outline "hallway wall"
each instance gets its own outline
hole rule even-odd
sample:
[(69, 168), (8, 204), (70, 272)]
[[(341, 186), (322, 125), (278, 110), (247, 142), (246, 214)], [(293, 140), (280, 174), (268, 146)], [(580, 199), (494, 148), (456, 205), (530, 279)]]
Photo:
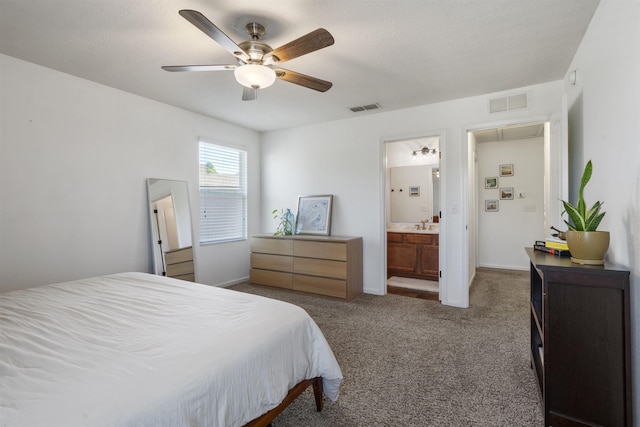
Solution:
[[(544, 229), (544, 154), (543, 137), (530, 139), (476, 143), (478, 176), (477, 189), (478, 198), (477, 202), (478, 222), (477, 263), (481, 267), (523, 270), (529, 270), (529, 261), (523, 247), (532, 246), (535, 240), (543, 240), (547, 234)], [(513, 176), (500, 176), (499, 167), (505, 164), (513, 164)], [(497, 200), (498, 211), (486, 212), (485, 205), (486, 200)], [(497, 188), (485, 189), (485, 181), (486, 177), (495, 177), (498, 181)], [(499, 199), (503, 189), (512, 189), (513, 199)]]

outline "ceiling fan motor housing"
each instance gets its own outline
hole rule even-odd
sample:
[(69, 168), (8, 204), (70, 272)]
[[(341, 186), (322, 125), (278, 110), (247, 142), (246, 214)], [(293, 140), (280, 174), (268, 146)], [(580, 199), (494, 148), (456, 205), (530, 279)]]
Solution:
[(250, 63), (262, 64), (264, 55), (274, 50), (271, 47), (265, 43), (255, 40), (250, 41), (245, 41), (240, 43), (239, 46), (242, 50), (248, 54), (250, 58)]

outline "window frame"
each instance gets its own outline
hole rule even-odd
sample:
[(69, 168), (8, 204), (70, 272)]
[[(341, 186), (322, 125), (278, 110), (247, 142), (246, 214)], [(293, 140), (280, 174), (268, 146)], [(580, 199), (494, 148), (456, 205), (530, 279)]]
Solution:
[[(212, 245), (231, 242), (244, 241), (248, 240), (248, 150), (242, 146), (226, 143), (221, 141), (199, 138), (198, 145), (198, 216), (199, 224), (198, 241), (201, 246)], [(228, 236), (221, 235), (215, 236), (215, 224), (211, 226), (204, 226), (203, 220), (206, 213), (206, 201), (204, 200), (203, 187), (208, 191), (212, 190), (203, 185), (202, 178), (203, 159), (203, 144), (210, 150), (214, 150), (218, 149), (221, 152), (231, 153), (238, 156), (237, 166), (238, 172), (238, 186), (229, 188), (220, 188), (218, 194), (224, 200), (226, 196), (231, 196), (236, 195), (240, 196), (240, 206), (241, 214), (238, 221), (234, 226), (240, 231), (237, 234)], [(215, 194), (209, 194), (209, 201), (216, 200)], [(233, 196), (227, 199), (233, 201)], [(219, 166), (224, 169), (224, 164)]]

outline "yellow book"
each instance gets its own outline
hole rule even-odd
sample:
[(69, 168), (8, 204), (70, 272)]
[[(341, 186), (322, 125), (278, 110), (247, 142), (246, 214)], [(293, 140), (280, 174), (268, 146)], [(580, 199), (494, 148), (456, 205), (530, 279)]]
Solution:
[(562, 241), (554, 241), (546, 240), (544, 245), (548, 248), (558, 249), (563, 250), (568, 250), (568, 246), (566, 242)]

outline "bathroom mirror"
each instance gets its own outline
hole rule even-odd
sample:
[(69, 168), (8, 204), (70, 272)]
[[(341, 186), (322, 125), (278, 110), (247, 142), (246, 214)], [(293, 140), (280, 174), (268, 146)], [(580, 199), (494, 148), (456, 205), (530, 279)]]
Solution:
[(439, 198), (440, 194), (439, 171), (438, 166), (419, 165), (415, 166), (390, 167), (390, 223), (417, 223), (423, 220), (433, 221), (433, 216), (439, 213)]
[(154, 266), (155, 274), (179, 278), (185, 280), (195, 281), (195, 275), (193, 262), (191, 214), (189, 201), (187, 181), (148, 178), (147, 183)]

